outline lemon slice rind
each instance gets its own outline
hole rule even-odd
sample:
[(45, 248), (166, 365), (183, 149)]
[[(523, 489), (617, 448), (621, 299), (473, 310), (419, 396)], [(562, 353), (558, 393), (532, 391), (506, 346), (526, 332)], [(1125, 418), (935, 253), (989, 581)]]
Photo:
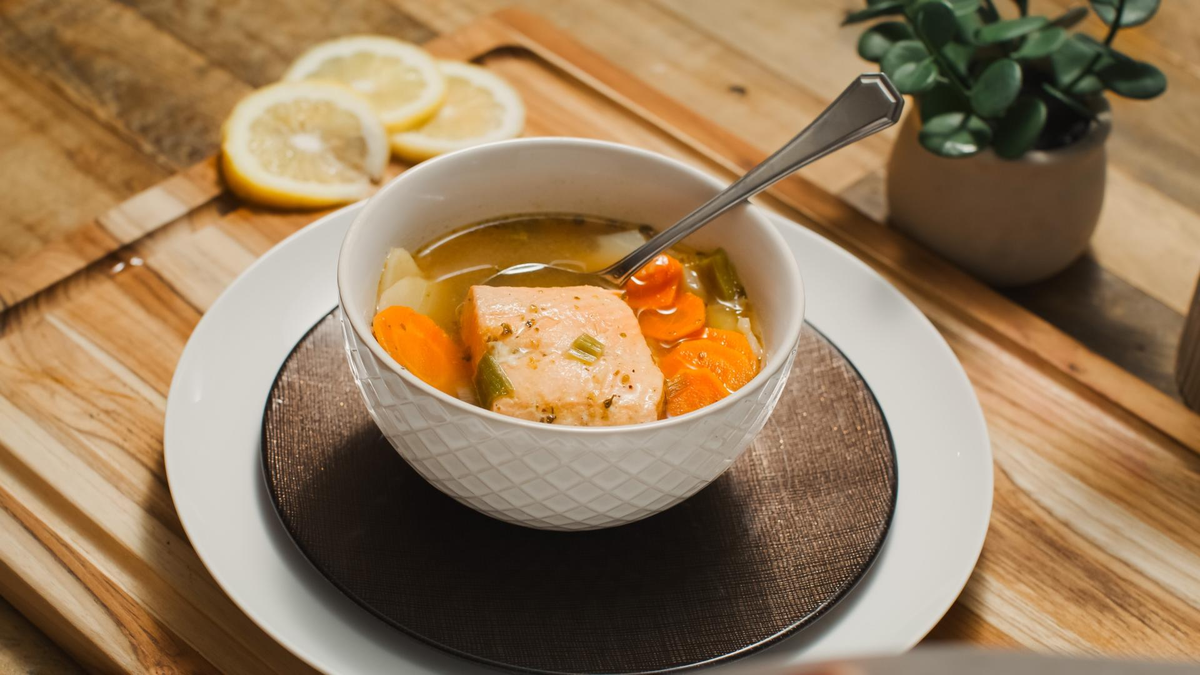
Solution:
[[(394, 134), (390, 136), (392, 151), (398, 156), (411, 161), (421, 161), (442, 154), (486, 143), (514, 138), (523, 131), (525, 120), (525, 108), (519, 94), (504, 80), (483, 67), (465, 63), (449, 61), (438, 61), (438, 67), (446, 78), (451, 92), (445, 104), (422, 127)], [(435, 129), (462, 112), (456, 109), (454, 88), (464, 85), (484, 91), (496, 102), (499, 114), (497, 121), (485, 133), (461, 137), (449, 137), (442, 135), (431, 135), (430, 130)]]
[[(389, 158), (387, 132), (370, 103), (348, 88), (336, 84), (314, 81), (276, 83), (254, 91), (237, 104), (222, 128), (221, 166), (227, 183), (237, 195), (256, 203), (284, 208), (299, 207), (313, 208), (351, 202), (368, 196), (375, 182), (382, 177)], [(357, 169), (361, 177), (350, 181), (326, 182), (300, 180), (268, 170), (250, 149), (254, 139), (253, 123), (275, 105), (293, 103), (301, 100), (330, 102), (339, 110), (349, 113), (357, 120), (365, 149), (362, 166)]]
[[(366, 35), (353, 35), (324, 42), (314, 46), (299, 56), (283, 75), (282, 81), (294, 81), (310, 79), (329, 79), (313, 74), (332, 59), (349, 57), (363, 53), (396, 58), (414, 71), (426, 83), (418, 96), (404, 105), (378, 111), (381, 119), (389, 131), (400, 131), (417, 126), (433, 116), (444, 100), (446, 93), (446, 83), (433, 57), (416, 45), (389, 37)], [(355, 88), (353, 82), (337, 81), (344, 86)], [(362, 91), (357, 91), (362, 95), (370, 96)]]

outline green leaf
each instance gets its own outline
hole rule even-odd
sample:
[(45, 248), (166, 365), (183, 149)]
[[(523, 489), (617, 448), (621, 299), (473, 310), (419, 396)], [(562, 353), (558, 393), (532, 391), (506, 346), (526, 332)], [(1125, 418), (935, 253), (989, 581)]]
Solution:
[(956, 19), (959, 25), (960, 35), (963, 41), (971, 44), (975, 44), (975, 35), (985, 24), (978, 13), (957, 15)]
[(858, 23), (882, 16), (903, 14), (906, 3), (896, 0), (883, 0), (880, 2), (871, 4), (865, 9), (847, 14), (842, 23), (844, 25)]
[[(1125, 0), (1123, 11), (1121, 12), (1120, 27), (1132, 27), (1141, 25), (1149, 21), (1157, 11), (1160, 4), (1159, 0)], [(1104, 23), (1111, 26), (1116, 19), (1117, 11), (1121, 0), (1090, 0), (1091, 6)]]
[(1104, 89), (1104, 83), (1097, 75), (1088, 73), (1072, 85), (1068, 91), (1071, 95), (1080, 96), (1086, 96), (1098, 93)]
[(955, 36), (958, 30), (957, 20), (954, 11), (948, 3), (943, 0), (937, 0), (920, 4), (915, 11), (915, 20), (916, 28), (935, 49), (941, 47), (951, 41)]
[(958, 73), (964, 75), (970, 72), (969, 68), (970, 60), (974, 54), (975, 50), (973, 46), (957, 42), (951, 42), (944, 46), (940, 52), (945, 59), (951, 63)]
[(1022, 72), (1020, 66), (1012, 59), (1001, 59), (994, 62), (985, 69), (978, 79), (970, 94), (970, 101), (973, 109), (981, 116), (987, 118), (1000, 117), (1012, 105), (1020, 91), (1022, 80)]
[(1065, 87), (1076, 79), (1090, 66), (1098, 67), (1103, 63), (1111, 61), (1111, 57), (1107, 55), (1103, 46), (1080, 34), (1075, 34), (1069, 38), (1055, 51), (1050, 55), (1051, 63), (1057, 85), (1061, 87)]
[(879, 63), (892, 45), (902, 40), (910, 40), (915, 37), (911, 28), (905, 23), (894, 21), (888, 21), (876, 25), (863, 33), (858, 42), (858, 53), (863, 59), (874, 62)]
[(918, 108), (921, 120), (925, 121), (948, 112), (958, 112), (969, 113), (971, 110), (969, 101), (959, 88), (947, 82), (939, 81), (932, 88), (918, 96)]
[(1099, 77), (1110, 90), (1123, 97), (1139, 99), (1153, 98), (1163, 93), (1167, 86), (1165, 75), (1154, 66), (1148, 63), (1135, 61), (1116, 60), (1096, 71)]
[(1015, 19), (1000, 21), (986, 25), (978, 30), (975, 35), (976, 41), (980, 44), (995, 44), (1021, 37), (1045, 27), (1048, 23), (1047, 18), (1040, 16), (1029, 16)]
[(1020, 48), (1011, 54), (1011, 57), (1020, 60), (1029, 60), (1043, 58), (1057, 50), (1067, 40), (1067, 31), (1062, 28), (1050, 26), (1033, 33), (1026, 37)]
[(885, 55), (881, 63), (881, 68), (900, 92), (906, 94), (913, 94), (928, 90), (935, 83), (937, 75), (936, 64), (921, 42), (914, 40), (903, 40), (894, 44)]
[(881, 68), (890, 77), (892, 73), (904, 64), (923, 61), (930, 56), (924, 45), (920, 41), (912, 39), (895, 42), (884, 56), (881, 62)]
[(973, 14), (981, 7), (981, 0), (949, 0), (949, 3), (953, 10), (956, 16), (961, 16)]
[(1085, 19), (1088, 15), (1088, 11), (1086, 7), (1075, 7), (1068, 10), (1051, 21), (1049, 25), (1066, 29), (1076, 25)]
[(1047, 108), (1044, 102), (1034, 96), (1022, 96), (1009, 110), (997, 125), (993, 145), (995, 151), (1001, 158), (1014, 159), (1021, 156), (1035, 145), (1047, 119)]
[(981, 17), (978, 13), (956, 15), (957, 24), (959, 24), (960, 38), (963, 41), (970, 44), (975, 44), (975, 34), (985, 25)]
[(893, 74), (889, 76), (899, 92), (906, 94), (917, 94), (928, 90), (937, 82), (937, 65), (931, 57), (924, 61), (904, 64)]
[(960, 112), (949, 112), (934, 117), (924, 122), (919, 135), (919, 141), (925, 148), (941, 156), (951, 158), (960, 158), (976, 154), (987, 146), (991, 139), (992, 133), (988, 124), (976, 116)]

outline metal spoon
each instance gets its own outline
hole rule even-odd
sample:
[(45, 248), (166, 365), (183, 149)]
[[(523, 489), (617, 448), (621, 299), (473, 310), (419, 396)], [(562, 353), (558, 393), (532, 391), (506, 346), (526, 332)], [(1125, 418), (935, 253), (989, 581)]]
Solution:
[(598, 272), (582, 272), (540, 263), (527, 263), (508, 267), (482, 282), (490, 286), (538, 286), (553, 287), (589, 285), (611, 288), (620, 288), (640, 269), (655, 257), (729, 209), (806, 165), (835, 151), (891, 126), (899, 119), (903, 106), (903, 98), (884, 74), (862, 74), (806, 128), (779, 150), (707, 202), (617, 262)]

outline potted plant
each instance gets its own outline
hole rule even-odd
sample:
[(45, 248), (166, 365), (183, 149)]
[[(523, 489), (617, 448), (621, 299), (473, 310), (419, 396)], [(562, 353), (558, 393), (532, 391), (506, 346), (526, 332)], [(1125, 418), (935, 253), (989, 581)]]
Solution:
[(866, 9), (847, 15), (846, 23), (879, 20), (861, 35), (857, 50), (863, 58), (878, 63), (900, 91), (913, 96), (917, 108), (903, 123), (888, 166), (887, 190), (892, 224), (993, 285), (1016, 285), (1040, 280), (1062, 270), (1085, 251), (1098, 220), (1105, 187), (1105, 142), (1112, 119), (1103, 92), (1136, 99), (1151, 99), (1166, 90), (1166, 78), (1156, 67), (1121, 54), (1112, 46), (1119, 30), (1144, 24), (1156, 13), (1160, 0), (1090, 0), (1091, 8), (1109, 28), (1099, 39), (1068, 30), (1088, 16), (1088, 9), (1080, 6), (1053, 18), (1029, 14), (1028, 0), (1017, 0), (1009, 18), (1001, 15), (992, 0), (868, 0)]

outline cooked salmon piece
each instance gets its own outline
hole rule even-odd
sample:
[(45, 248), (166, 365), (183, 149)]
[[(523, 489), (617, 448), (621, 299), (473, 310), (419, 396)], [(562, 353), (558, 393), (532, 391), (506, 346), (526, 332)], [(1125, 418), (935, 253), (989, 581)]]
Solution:
[[(472, 286), (463, 307), (461, 323), (464, 343), (469, 347), (474, 367), (486, 353), (491, 355), (512, 384), (512, 394), (494, 399), (491, 410), (505, 415), (552, 424), (595, 426), (633, 424), (658, 420), (664, 392), (664, 377), (653, 359), (632, 309), (613, 291), (588, 286), (543, 288)], [(602, 354), (592, 363), (587, 363), (567, 354), (580, 335), (588, 335), (603, 344)]]

